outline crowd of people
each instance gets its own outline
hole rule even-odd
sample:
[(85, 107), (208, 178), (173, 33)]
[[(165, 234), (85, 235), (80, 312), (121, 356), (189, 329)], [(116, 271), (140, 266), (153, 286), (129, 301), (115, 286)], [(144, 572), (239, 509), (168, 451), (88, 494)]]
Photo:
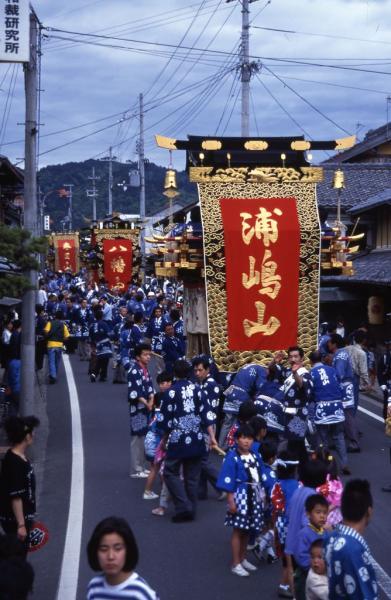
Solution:
[[(171, 511), (174, 524), (195, 521), (198, 501), (206, 499), (211, 485), (220, 501), (227, 501), (225, 525), (231, 528), (231, 572), (236, 576), (248, 578), (260, 562), (281, 561), (281, 579), (277, 590), (279, 597), (313, 600), (331, 598), (376, 599), (378, 595), (374, 563), (363, 535), (371, 516), (373, 503), (368, 481), (355, 478), (343, 484), (342, 477), (351, 475), (348, 454), (361, 452), (360, 435), (356, 420), (360, 390), (367, 390), (374, 384), (375, 360), (369, 348), (366, 329), (357, 329), (347, 340), (341, 324), (325, 326), (317, 347), (307, 357), (298, 345), (276, 353), (268, 365), (246, 364), (235, 374), (220, 373), (209, 355), (186, 357), (186, 335), (181, 314), (181, 289), (168, 281), (162, 283), (151, 277), (145, 285), (131, 284), (124, 295), (95, 284), (87, 284), (81, 275), (49, 274), (41, 279), (36, 310), (37, 370), (43, 369), (45, 352), (48, 357), (48, 384), (56, 384), (63, 347), (86, 362), (86, 373), (92, 384), (107, 380), (111, 360), (114, 383), (127, 384), (130, 432), (130, 478), (146, 480), (142, 499), (159, 501), (152, 514), (161, 518)], [(32, 490), (32, 468), (24, 452), (32, 441), (37, 420), (24, 421), (18, 414), (20, 383), (20, 322), (16, 317), (4, 324), (3, 345), (19, 346), (19, 353), (3, 352), (4, 380), (10, 391), (10, 419), (5, 423), (11, 447), (3, 461), (1, 480), (3, 499), (0, 517), (4, 531), (25, 544), (33, 522)], [(90, 567), (103, 573), (91, 581), (87, 598), (157, 598), (156, 594), (135, 572), (138, 556), (137, 546), (127, 522), (113, 516), (98, 525), (87, 548)], [(378, 375), (380, 383), (391, 380), (390, 343), (379, 361)], [(150, 370), (152, 359), (158, 367)]]

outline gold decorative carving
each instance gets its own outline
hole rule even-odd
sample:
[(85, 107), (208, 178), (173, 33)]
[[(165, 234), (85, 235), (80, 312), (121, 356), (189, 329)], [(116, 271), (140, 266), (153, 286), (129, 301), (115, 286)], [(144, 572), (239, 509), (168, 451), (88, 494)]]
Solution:
[(223, 147), (221, 141), (217, 140), (205, 140), (201, 143), (202, 149), (211, 151), (215, 150), (219, 150)]
[(133, 242), (137, 243), (139, 236), (140, 230), (137, 228), (133, 229), (95, 229), (94, 233), (97, 243), (101, 243), (103, 239), (115, 239), (120, 238), (132, 240)]
[(267, 142), (262, 140), (249, 140), (244, 143), (244, 146), (246, 150), (255, 151), (262, 151), (266, 150), (269, 146)]
[(291, 149), (297, 151), (305, 151), (310, 149), (311, 147), (311, 142), (310, 142), (306, 140), (296, 140), (291, 142)]
[(316, 183), (323, 180), (323, 169), (320, 167), (302, 167), (298, 170), (292, 167), (256, 167), (252, 169), (248, 167), (222, 168), (215, 170), (213, 166), (206, 167), (190, 167), (189, 173), (190, 181), (198, 183), (220, 182), (233, 183), (287, 183), (291, 182), (304, 183)]
[(338, 150), (343, 150), (348, 149), (354, 146), (356, 142), (356, 137), (355, 135), (347, 137), (336, 139), (335, 142), (336, 144), (335, 149)]
[(159, 135), (155, 135), (155, 139), (157, 144), (159, 147), (171, 150), (177, 150), (176, 143), (177, 140), (175, 139)]
[[(319, 278), (319, 256), (320, 238), (314, 180), (306, 179), (307, 185), (301, 185), (303, 180), (267, 183), (263, 182), (251, 183), (222, 183), (215, 180), (200, 184), (199, 189), (204, 235), (205, 267), (211, 351), (219, 369), (230, 372), (236, 371), (244, 365), (253, 362), (266, 365), (270, 362), (273, 352), (261, 349), (255, 352), (242, 352), (228, 350), (225, 261), (224, 254), (224, 238), (219, 198), (259, 198), (292, 197), (296, 198), (301, 237), (300, 254), (300, 263), (298, 331), (298, 343), (304, 350), (306, 354), (317, 347)], [(318, 168), (315, 173), (322, 172)]]

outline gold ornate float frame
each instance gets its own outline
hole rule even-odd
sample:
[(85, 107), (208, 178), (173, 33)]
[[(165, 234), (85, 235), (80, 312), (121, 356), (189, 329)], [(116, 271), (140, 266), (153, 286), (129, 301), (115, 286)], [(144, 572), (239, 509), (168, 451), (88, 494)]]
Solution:
[[(271, 167), (223, 169), (213, 172), (213, 167), (208, 173), (204, 172), (210, 167), (190, 167), (190, 180), (198, 184), (204, 235), (203, 233), (210, 346), (212, 355), (219, 369), (230, 372), (236, 371), (244, 365), (253, 362), (265, 365), (272, 359), (273, 352), (266, 350), (238, 352), (229, 350), (228, 346), (224, 236), (219, 202), (220, 198), (282, 198), (294, 197), (296, 200), (300, 229), (299, 304), (298, 327), (298, 345), (302, 347), (306, 355), (318, 345), (319, 282), (320, 266), (320, 229), (316, 196), (316, 183), (322, 180), (323, 169), (315, 167), (304, 167), (300, 169)], [(257, 178), (255, 182), (253, 170), (257, 172)]]

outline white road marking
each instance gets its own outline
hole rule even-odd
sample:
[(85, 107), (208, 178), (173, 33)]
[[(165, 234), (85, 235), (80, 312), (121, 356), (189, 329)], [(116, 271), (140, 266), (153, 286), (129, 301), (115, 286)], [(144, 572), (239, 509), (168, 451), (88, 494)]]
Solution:
[(378, 415), (360, 406), (358, 406), (358, 410), (363, 413), (380, 422), (383, 424), (384, 424), (384, 419)]
[(84, 496), (84, 459), (82, 429), (78, 394), (72, 369), (68, 355), (63, 355), (70, 400), (72, 435), (72, 457), (70, 499), (66, 536), (59, 585), (57, 595), (57, 600), (69, 600), (77, 597), (77, 592), (82, 531)]

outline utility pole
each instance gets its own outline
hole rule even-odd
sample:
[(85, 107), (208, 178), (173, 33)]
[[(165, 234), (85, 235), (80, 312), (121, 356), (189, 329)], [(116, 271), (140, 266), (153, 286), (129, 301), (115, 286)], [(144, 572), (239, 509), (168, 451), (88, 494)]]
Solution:
[(69, 231), (70, 233), (73, 229), (73, 190), (74, 184), (63, 184), (63, 188), (68, 188), (68, 202), (69, 200), (68, 209), (68, 223)]
[[(24, 229), (28, 230), (34, 237), (37, 233), (37, 140), (38, 128), (37, 121), (38, 69), (38, 23), (35, 15), (30, 12), (30, 61), (24, 65), (25, 87), (25, 162), (24, 185)], [(37, 272), (32, 270), (26, 273), (31, 285), (31, 289), (25, 292), (22, 299), (21, 365), (20, 413), (24, 416), (34, 413), (35, 335), (35, 312), (37, 281)]]
[[(248, 138), (250, 134), (250, 84), (252, 72), (257, 70), (257, 63), (250, 63), (249, 41), (250, 13), (249, 4), (257, 0), (240, 0), (242, 7), (242, 28), (241, 37), (240, 60), (240, 67), (242, 87), (241, 90), (241, 136)], [(226, 0), (226, 2), (231, 2), (235, 0)]]
[(145, 167), (144, 144), (144, 115), (143, 96), (142, 92), (139, 96), (139, 106), (140, 116), (139, 114), (140, 124), (138, 146), (138, 164), (140, 176), (140, 206), (139, 210), (140, 214), (140, 218), (142, 221), (140, 239), (140, 247), (142, 264), (145, 264), (144, 260), (145, 250), (145, 235), (144, 225), (146, 209), (145, 204)]
[(111, 216), (113, 212), (112, 192), (113, 182), (113, 176), (112, 163), (113, 159), (112, 148), (111, 146), (109, 149), (109, 169), (108, 200), (108, 212), (109, 216)]
[(92, 167), (92, 175), (87, 178), (92, 181), (92, 189), (88, 189), (87, 192), (87, 197), (91, 197), (93, 202), (92, 207), (93, 207), (92, 214), (92, 219), (94, 223), (97, 219), (96, 200), (98, 193), (96, 190), (96, 181), (100, 179), (100, 177), (95, 176), (95, 167)]
[(109, 156), (104, 157), (99, 160), (109, 162), (109, 168), (108, 191), (108, 215), (113, 215), (113, 202), (112, 198), (113, 184), (113, 160), (117, 160), (117, 156), (113, 156), (112, 150), (112, 146), (109, 149)]

